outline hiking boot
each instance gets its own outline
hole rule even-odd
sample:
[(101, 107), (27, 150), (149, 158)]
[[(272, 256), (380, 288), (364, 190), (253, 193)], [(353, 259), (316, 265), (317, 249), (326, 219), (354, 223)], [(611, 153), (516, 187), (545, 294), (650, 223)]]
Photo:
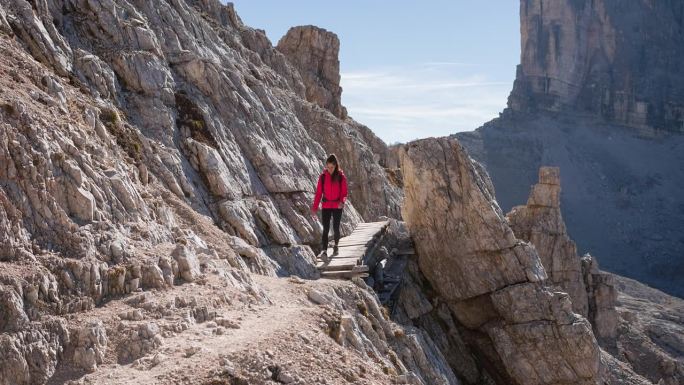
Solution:
[(337, 245), (336, 244), (333, 248), (333, 255), (338, 255), (338, 252), (339, 250)]
[(329, 259), (327, 255), (327, 251), (324, 251), (319, 254), (321, 255), (319, 255), (322, 262), (325, 263), (329, 262)]

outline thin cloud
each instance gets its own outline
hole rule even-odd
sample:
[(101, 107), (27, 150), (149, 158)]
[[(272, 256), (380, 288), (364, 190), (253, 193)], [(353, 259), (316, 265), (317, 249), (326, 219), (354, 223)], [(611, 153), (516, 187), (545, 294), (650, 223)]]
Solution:
[(481, 73), (473, 72), (474, 68), (458, 68), (461, 63), (445, 63), (431, 62), (419, 65), (392, 67), (342, 73), (343, 101), (352, 117), (370, 127), (386, 142), (407, 141), (421, 137), (450, 135), (455, 132), (472, 130), (495, 117), (504, 108), (511, 85), (507, 82), (496, 81)]
[(475, 64), (469, 63), (460, 62), (444, 61), (435, 61), (431, 62), (427, 62), (423, 64), (428, 67), (435, 66), (472, 66)]

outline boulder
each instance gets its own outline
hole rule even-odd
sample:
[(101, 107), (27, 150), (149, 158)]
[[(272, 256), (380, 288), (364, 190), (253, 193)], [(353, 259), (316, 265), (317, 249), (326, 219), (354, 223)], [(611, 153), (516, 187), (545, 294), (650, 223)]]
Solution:
[(25, 327), (28, 324), (29, 320), (24, 310), (24, 302), (21, 295), (12, 286), (0, 285), (0, 332), (9, 332), (18, 331)]
[(96, 206), (96, 202), (94, 197), (91, 192), (81, 187), (69, 185), (68, 190), (68, 203), (70, 211), (75, 217), (84, 222), (89, 222), (93, 220)]
[(485, 176), (478, 173), (460, 144), (455, 140), (427, 139), (406, 144), (402, 157), (402, 169), (405, 185), (405, 197), (402, 214), (408, 225), (420, 256), (419, 263), (422, 271), (431, 282), (440, 282), (440, 291), (447, 300), (461, 301), (494, 291), (514, 283), (540, 281), (546, 278), (546, 273), (534, 251), (515, 237), (484, 181)]
[(106, 353), (108, 341), (106, 330), (102, 321), (96, 320), (91, 322), (86, 326), (72, 332), (74, 345), (73, 360), (74, 364), (88, 372), (92, 372), (97, 369), (97, 365), (102, 363)]
[(172, 253), (172, 256), (177, 263), (180, 275), (185, 281), (192, 282), (198, 279), (201, 274), (199, 261), (195, 253), (194, 248), (182, 244), (178, 244)]
[(614, 278), (612, 275), (599, 270), (598, 261), (589, 254), (585, 254), (581, 259), (582, 274), (583, 280), (587, 295), (588, 307), (588, 317), (594, 328), (594, 333), (598, 340), (608, 346), (613, 346), (618, 333), (618, 312), (616, 308), (617, 304), (618, 293)]

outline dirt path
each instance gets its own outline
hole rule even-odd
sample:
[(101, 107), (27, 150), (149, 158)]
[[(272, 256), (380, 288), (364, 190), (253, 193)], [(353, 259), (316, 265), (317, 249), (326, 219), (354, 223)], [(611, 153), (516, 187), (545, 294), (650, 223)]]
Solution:
[(306, 299), (304, 285), (295, 283), (287, 279), (258, 276), (253, 276), (254, 280), (264, 291), (274, 304), (251, 305), (240, 308), (226, 307), (217, 311), (217, 320), (222, 319), (237, 325), (237, 328), (225, 327), (220, 329), (222, 334), (216, 334), (219, 325), (214, 321), (193, 324), (186, 330), (169, 338), (164, 338), (162, 346), (149, 358), (149, 368), (136, 362), (126, 365), (110, 364), (99, 367), (97, 372), (83, 379), (85, 383), (102, 384), (120, 384), (125, 383), (150, 384), (183, 383), (223, 365), (225, 358), (234, 353), (251, 349), (285, 331), (302, 331), (319, 332), (312, 329), (316, 323), (319, 308)]
[[(248, 305), (233, 303), (215, 307), (217, 317), (212, 321), (193, 323), (184, 331), (163, 336), (161, 345), (131, 363), (119, 364), (115, 358), (117, 347), (128, 344), (112, 331), (108, 348), (109, 362), (99, 366), (96, 372), (85, 376), (81, 374), (70, 376), (77, 379), (73, 384), (213, 384), (275, 384), (280, 383), (303, 384), (378, 384), (391, 383), (388, 376), (365, 353), (337, 344), (328, 334), (323, 316), (327, 309), (310, 301), (307, 294), (312, 289), (329, 292), (353, 283), (346, 281), (323, 280), (304, 281), (253, 275), (253, 280), (271, 300), (270, 304)], [(201, 296), (207, 298), (216, 293), (216, 286), (191, 284), (156, 293), (154, 298), (161, 304), (181, 294), (186, 297)], [(114, 317), (106, 322), (109, 331), (129, 324), (120, 321), (114, 316), (129, 307), (120, 301), (98, 309), (89, 317)], [(178, 314), (154, 319), (144, 319), (132, 325), (138, 325), (153, 322), (159, 325), (178, 323)], [(53, 383), (70, 383), (63, 379)], [(232, 329), (229, 324), (238, 325)]]

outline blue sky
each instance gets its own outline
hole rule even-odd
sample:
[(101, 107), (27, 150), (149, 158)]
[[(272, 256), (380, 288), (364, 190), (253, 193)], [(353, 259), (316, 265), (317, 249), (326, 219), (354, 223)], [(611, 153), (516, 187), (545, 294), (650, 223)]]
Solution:
[(515, 76), (515, 67), (519, 62), (519, 0), (490, 0), (486, 1), (458, 0), (395, 1), (347, 0), (343, 2), (304, 0), (233, 0), (237, 13), (247, 25), (265, 30), (274, 45), (292, 26), (313, 24), (336, 33), (341, 41), (340, 58), (343, 93), (342, 101), (354, 119), (368, 126), (387, 143), (403, 142), (422, 137), (447, 135), (455, 132), (472, 130), (495, 117), (504, 107)]

